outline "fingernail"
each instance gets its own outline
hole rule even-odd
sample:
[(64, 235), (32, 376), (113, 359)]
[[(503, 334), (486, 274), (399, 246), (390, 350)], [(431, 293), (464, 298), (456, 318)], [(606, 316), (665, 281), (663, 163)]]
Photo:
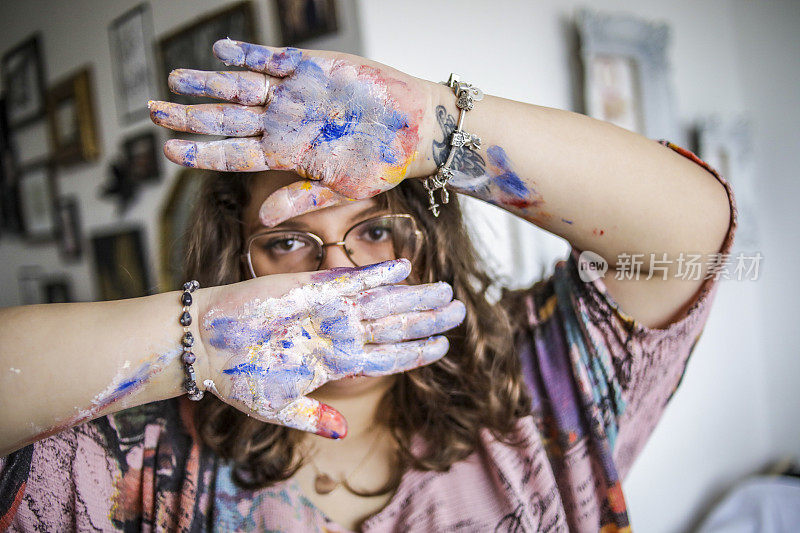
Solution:
[(319, 416), (318, 429), (316, 434), (327, 438), (336, 439), (341, 439), (345, 437), (347, 433), (347, 424), (345, 419), (340, 413), (329, 406), (321, 403), (319, 410)]
[(164, 109), (166, 102), (156, 101), (149, 100), (148, 103), (148, 107), (150, 114), (151, 119), (154, 123), (159, 124), (169, 118), (169, 113)]
[(164, 146), (164, 152), (168, 159), (175, 163), (188, 167), (196, 167), (197, 145), (193, 142), (176, 139), (169, 139)]
[(449, 341), (444, 335), (437, 335), (439, 336), (430, 337), (425, 343), (421, 350), (421, 359), (420, 364), (423, 365), (429, 364), (442, 358), (449, 351)]
[(242, 66), (244, 63), (245, 55), (243, 49), (237, 42), (227, 38), (218, 41), (214, 43), (213, 48), (214, 55), (223, 62), (228, 65), (233, 65)]

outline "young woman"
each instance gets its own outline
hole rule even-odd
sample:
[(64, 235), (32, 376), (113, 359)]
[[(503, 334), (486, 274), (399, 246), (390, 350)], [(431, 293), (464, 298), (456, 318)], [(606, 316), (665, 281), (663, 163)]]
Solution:
[[(177, 93), (225, 99), (229, 103), (189, 106), (152, 102), (153, 122), (176, 130), (230, 137), (220, 141), (167, 141), (165, 155), (179, 164), (218, 171), (207, 176), (188, 241), (187, 278), (201, 282), (192, 306), (196, 383), (207, 395), (197, 403), (182, 395), (178, 292), (122, 302), (5, 310), (2, 322), (2, 447), (0, 513), (0, 526), (27, 528), (132, 529), (330, 531), (546, 530), (605, 531), (630, 529), (621, 483), (678, 384), (710, 310), (722, 255), (730, 251), (737, 214), (728, 182), (689, 152), (578, 114), (485, 96), (469, 88), (475, 107), (463, 112), (451, 87), (421, 80), (359, 57), (325, 52), (270, 48), (223, 39), (213, 46), (217, 58), (246, 72), (174, 71), (169, 84)], [(447, 203), (427, 178), (443, 167), (453, 170), (447, 188), (490, 202), (570, 241), (573, 250), (549, 278), (492, 304), (484, 296), (492, 279), (480, 268), (456, 202)], [(583, 250), (607, 260), (605, 277), (594, 276)], [(704, 257), (687, 277), (686, 253)], [(458, 124), (469, 133), (462, 143), (450, 143)], [(627, 268), (625, 258), (639, 257), (638, 273)]]

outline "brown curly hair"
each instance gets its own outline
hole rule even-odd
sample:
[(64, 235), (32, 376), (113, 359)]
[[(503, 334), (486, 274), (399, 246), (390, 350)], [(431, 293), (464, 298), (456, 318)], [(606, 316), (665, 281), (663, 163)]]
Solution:
[[(427, 194), (420, 180), (405, 180), (400, 185), (375, 198), (392, 212), (409, 213), (416, 217), (425, 236), (425, 244), (413, 267), (411, 283), (445, 281), (452, 285), (455, 297), (466, 305), (466, 317), (461, 326), (447, 333), (450, 349), (447, 356), (433, 364), (401, 374), (382, 399), (383, 422), (390, 428), (398, 453), (398, 474), (378, 494), (395, 488), (401, 473), (407, 468), (443, 471), (475, 450), (480, 430), (486, 428), (499, 440), (510, 445), (520, 445), (515, 432), (516, 421), (530, 412), (530, 400), (522, 378), (519, 360), (514, 348), (513, 329), (506, 309), (487, 301), (486, 292), (493, 280), (481, 266), (464, 224), (458, 202), (450, 202), (436, 219), (428, 211)], [(204, 443), (220, 456), (233, 460), (234, 481), (248, 489), (262, 488), (291, 477), (303, 463), (294, 449), (304, 435), (300, 431), (258, 421), (211, 395), (206, 395), (196, 412), (198, 428)], [(243, 272), (240, 258), (244, 235), (243, 208), (250, 202), (250, 189), (254, 174), (207, 173), (201, 195), (195, 208), (189, 231), (185, 269), (186, 279), (197, 279), (204, 286), (223, 285), (243, 281)], [(422, 454), (412, 453), (411, 442), (418, 435), (426, 445)]]

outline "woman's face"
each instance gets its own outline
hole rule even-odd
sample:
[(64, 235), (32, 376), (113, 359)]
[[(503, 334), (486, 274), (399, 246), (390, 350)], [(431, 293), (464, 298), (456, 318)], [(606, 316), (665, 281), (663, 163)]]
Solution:
[[(389, 213), (384, 209), (380, 209), (378, 204), (373, 198), (345, 203), (344, 205), (325, 208), (298, 216), (288, 220), (271, 229), (289, 229), (314, 233), (326, 243), (340, 242), (348, 229), (362, 220)], [(249, 202), (244, 211), (244, 229), (243, 242), (247, 242), (250, 237), (267, 229), (260, 223), (258, 215), (259, 209), (264, 200), (276, 190), (303, 178), (294, 173), (283, 171), (266, 171), (258, 174), (252, 181)], [(338, 395), (350, 396), (378, 387), (383, 388), (391, 384), (391, 376), (377, 378), (359, 377), (330, 382), (318, 390), (327, 397)], [(354, 265), (347, 256), (341, 246), (328, 246), (319, 270), (324, 270), (337, 267), (353, 267)], [(243, 265), (243, 279), (250, 277), (247, 266)]]

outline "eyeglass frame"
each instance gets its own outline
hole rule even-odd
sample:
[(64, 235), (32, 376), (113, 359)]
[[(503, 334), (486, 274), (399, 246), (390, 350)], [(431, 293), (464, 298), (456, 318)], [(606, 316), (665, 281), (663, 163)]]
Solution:
[(293, 232), (307, 235), (320, 245), (321, 253), (320, 259), (315, 270), (319, 270), (326, 257), (326, 248), (330, 246), (341, 246), (348, 260), (356, 267), (366, 265), (358, 265), (352, 258), (345, 245), (345, 239), (352, 230), (358, 226), (369, 221), (387, 218), (405, 218), (411, 220), (414, 228), (414, 233), (421, 243), (411, 261), (413, 262), (419, 254), (422, 245), (425, 241), (424, 234), (421, 230), (417, 221), (413, 215), (406, 213), (390, 213), (365, 219), (354, 224), (345, 231), (341, 241), (326, 243), (316, 234), (312, 232), (300, 230), (280, 229), (270, 229), (259, 232), (249, 237), (245, 245), (245, 251), (241, 253), (241, 257), (248, 267), (253, 280), (258, 277), (255, 273), (255, 270), (253, 266), (250, 248), (255, 239), (271, 234), (277, 234), (283, 232)]

